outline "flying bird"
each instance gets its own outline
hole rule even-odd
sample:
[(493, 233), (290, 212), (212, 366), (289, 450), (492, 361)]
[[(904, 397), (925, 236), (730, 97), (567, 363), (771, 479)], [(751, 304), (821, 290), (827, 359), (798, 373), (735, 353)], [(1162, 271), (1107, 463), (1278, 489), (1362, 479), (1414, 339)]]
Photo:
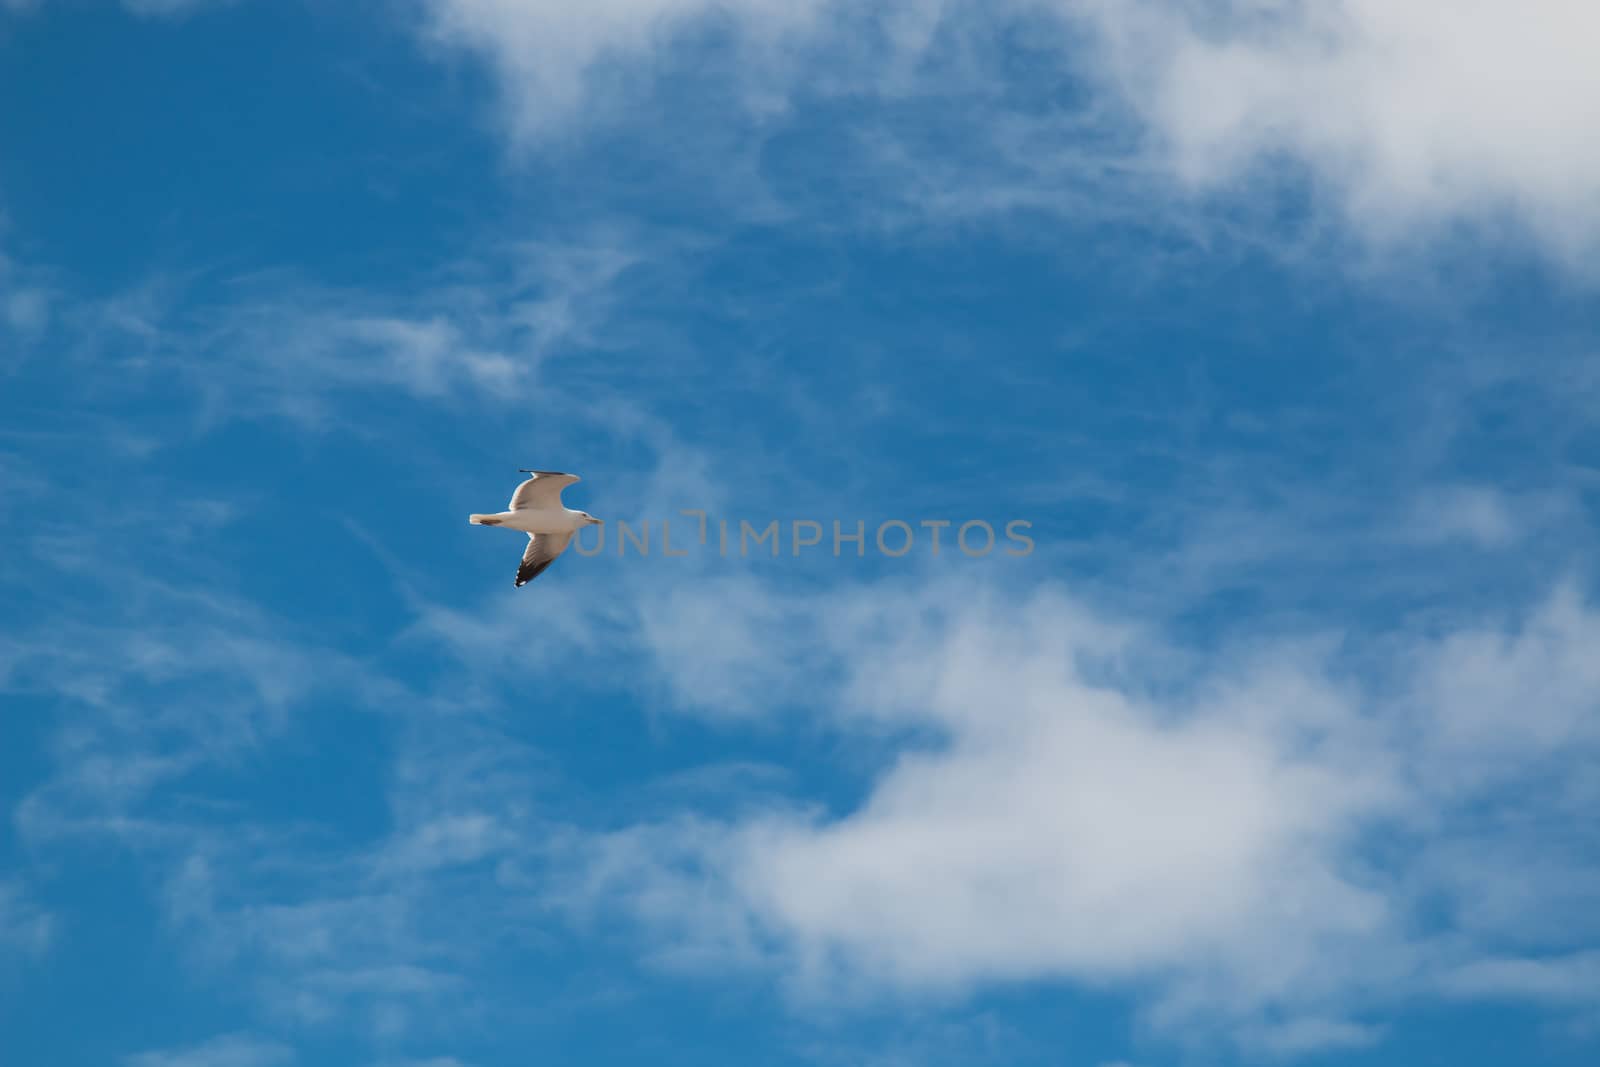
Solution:
[(470, 524), (505, 527), (527, 533), (529, 541), (516, 575), (515, 586), (520, 587), (538, 576), (566, 549), (578, 528), (603, 523), (586, 512), (565, 508), (561, 501), (562, 489), (581, 480), (577, 475), (548, 471), (533, 471), (524, 469), (519, 472), (532, 475), (515, 489), (507, 511), (494, 514), (470, 514)]

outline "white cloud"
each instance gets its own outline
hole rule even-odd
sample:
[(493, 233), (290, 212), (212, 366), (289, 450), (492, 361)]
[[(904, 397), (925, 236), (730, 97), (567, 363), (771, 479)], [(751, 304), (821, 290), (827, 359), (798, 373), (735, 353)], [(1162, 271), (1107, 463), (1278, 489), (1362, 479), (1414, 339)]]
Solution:
[[(866, 12), (826, 0), (615, 0), (578, 6), (546, 0), (429, 0), (429, 38), (482, 56), (497, 75), (513, 137), (523, 143), (619, 113), (618, 102), (644, 98), (652, 81), (710, 26), (732, 34), (735, 57), (725, 69), (734, 106), (781, 107), (801, 90), (876, 93), (890, 99), (925, 93), (982, 101), (990, 128), (1002, 130), (1024, 116), (1008, 115), (993, 90), (1010, 75), (976, 49), (1002, 22), (1022, 25), (1037, 48), (1054, 49), (1058, 76), (1086, 79), (1098, 89), (1095, 123), (1074, 129), (1074, 116), (1059, 116), (1010, 145), (1024, 156), (986, 192), (970, 190), (960, 201), (998, 206), (1050, 201), (1089, 168), (1107, 189), (1125, 189), (1134, 170), (1150, 167), (1192, 190), (1233, 192), (1288, 160), (1302, 166), (1322, 193), (1365, 235), (1383, 241), (1415, 231), (1438, 232), (1459, 221), (1528, 231), (1558, 255), (1575, 261), (1592, 257), (1600, 237), (1600, 146), (1586, 135), (1600, 91), (1600, 11), (1585, 0), (1469, 0), (1329, 0), (1225, 0), (1204, 4), (1170, 0), (1013, 0), (984, 6), (941, 0), (905, 0)], [(1110, 158), (1107, 148), (1062, 143), (1104, 135), (1113, 111), (1142, 133), (1147, 159)], [(936, 72), (915, 72), (937, 43), (947, 47)]]
[(30, 956), (44, 952), (49, 945), (53, 932), (53, 918), (37, 907), (24, 893), (20, 884), (14, 881), (0, 881), (0, 946), (10, 951)]
[[(236, 0), (121, 0), (121, 6), (131, 14), (142, 17), (180, 17), (207, 7), (216, 7), (231, 4)], [(0, 0), (0, 8), (15, 12), (31, 12), (45, 5), (49, 0)]]
[(1526, 777), (1551, 759), (1564, 766), (1572, 753), (1591, 750), (1600, 740), (1600, 716), (1596, 715), (1596, 694), (1600, 694), (1600, 617), (1590, 610), (1574, 587), (1561, 587), (1535, 611), (1510, 625), (1463, 627), (1449, 634), (1419, 659), (1414, 699), (1423, 710), (1420, 724), (1427, 730), (1429, 747), (1440, 757), (1426, 768), (1432, 787), (1445, 791), (1469, 790)]
[[(228, 292), (223, 300), (195, 301), (187, 284), (160, 276), (102, 302), (78, 301), (62, 312), (67, 338), (60, 347), (65, 358), (118, 366), (142, 387), (179, 385), (192, 401), (185, 408), (204, 424), (276, 416), (320, 428), (332, 422), (335, 398), (364, 390), (388, 390), (442, 405), (469, 400), (500, 405), (541, 395), (534, 388), (546, 359), (627, 343), (628, 333), (620, 327), (603, 334), (599, 326), (610, 323), (621, 277), (640, 257), (612, 233), (566, 242), (495, 242), (492, 248), (436, 271), (423, 283), (396, 291), (340, 290), (272, 271), (218, 281)], [(4, 331), (4, 289), (0, 287), (0, 332)]]
[(1244, 1044), (1275, 1057), (1288, 1058), (1314, 1053), (1343, 1049), (1364, 1048), (1376, 1043), (1383, 1037), (1381, 1028), (1344, 1021), (1309, 1017), (1273, 1024), (1254, 1024), (1240, 1035)]
[(1483, 486), (1453, 486), (1423, 493), (1416, 501), (1407, 522), (1407, 533), (1419, 542), (1465, 541), (1485, 549), (1503, 548), (1519, 540), (1531, 525), (1550, 512), (1553, 503), (1545, 500), (1520, 500), (1495, 488)]
[(378, 870), (384, 873), (414, 873), (444, 867), (468, 864), (495, 854), (515, 843), (504, 826), (492, 816), (481, 812), (466, 814), (451, 814), (428, 819), (417, 826), (407, 828), (390, 842), (377, 864)]
[[(247, 780), (263, 769), (262, 754), (292, 743), (312, 712), (345, 715), (355, 729), (429, 721), (436, 709), (309, 638), (300, 645), (274, 617), (214, 589), (174, 586), (149, 576), (157, 538), (128, 536), (136, 515), (108, 535), (126, 539), (116, 572), (95, 575), (116, 582), (119, 597), (89, 597), (84, 621), (68, 607), (34, 619), (0, 655), (0, 695), (46, 693), (61, 711), (44, 747), (50, 767), (7, 815), (35, 853), (69, 854), (85, 842), (116, 849), (151, 872), (180, 960), (205, 976), (225, 975), (271, 1019), (295, 1027), (338, 1025), (376, 1038), (393, 1052), (400, 1037), (433, 1027), (466, 997), (450, 964), (505, 936), (505, 928), (460, 911), (453, 873), (537, 840), (513, 794), (530, 776), (520, 772), (510, 784), (503, 764), (518, 751), (516, 744), (474, 730), (475, 720), (448, 714), (440, 746), (398, 744), (393, 828), (371, 840), (326, 840), (327, 827), (274, 817), (282, 794), (274, 781), (248, 799), (214, 782)], [(135, 1067), (251, 1067), (280, 1062), (277, 1047), (231, 1036), (195, 1048), (148, 1052), (127, 1061)], [(0, 948), (42, 946), (50, 921), (7, 883), (0, 883)], [(205, 565), (180, 545), (186, 579), (200, 582)], [(48, 590), (58, 579), (36, 562), (27, 579)]]
[[(64, 714), (50, 745), (58, 766), (21, 797), (12, 816), (20, 833), (41, 844), (76, 835), (107, 835), (135, 848), (188, 835), (194, 815), (170, 789), (198, 771), (229, 766), (281, 735), (302, 703), (334, 692), (373, 698), (396, 689), (341, 654), (289, 637), (281, 620), (209, 581), (216, 565), (196, 554), (194, 540), (233, 520), (237, 503), (170, 498), (156, 481), (125, 467), (121, 484), (131, 503), (89, 528), (66, 517), (63, 489), (55, 484), (39, 490), (47, 505), (35, 511), (18, 541), (27, 564), (6, 575), (25, 612), (0, 662), (0, 696), (47, 696)], [(79, 605), (30, 610), (65, 580), (83, 589), (117, 588), (115, 597), (90, 596)], [(173, 584), (172, 574), (182, 574), (189, 584)]]
[(1475, 961), (1445, 975), (1441, 985), (1452, 995), (1475, 999), (1527, 999), (1537, 1001), (1571, 1002), (1580, 1005), (1600, 1005), (1600, 951), (1588, 951), (1547, 958), (1494, 958)]
[[(57, 296), (40, 270), (30, 264), (20, 263), (0, 250), (0, 354), (0, 367), (7, 363), (18, 365), (31, 355), (36, 345), (50, 325)], [(0, 214), (0, 236), (5, 232), (5, 218)]]
[(214, 7), (232, 3), (235, 0), (122, 0), (123, 7), (131, 13), (143, 17), (176, 17), (183, 16), (207, 7)]
[[(497, 415), (511, 402), (558, 404), (554, 389), (534, 389), (549, 358), (633, 349), (643, 328), (615, 317), (629, 270), (650, 253), (669, 259), (673, 237), (628, 238), (605, 229), (568, 240), (497, 240), (413, 283), (382, 290), (341, 290), (272, 270), (231, 278), (201, 277), (223, 293), (198, 299), (196, 279), (156, 276), (106, 299), (85, 299), (51, 285), (43, 271), (0, 255), (0, 359), (21, 364), (46, 352), (83, 368), (116, 368), (102, 403), (153, 390), (180, 390), (184, 414), (205, 428), (236, 419), (284, 418), (315, 429), (329, 429), (337, 401), (359, 390), (386, 390), (443, 406), (471, 402), (494, 406)], [(608, 381), (595, 381), (573, 417), (616, 421), (635, 407)], [(121, 450), (149, 451), (155, 443), (134, 441), (123, 420), (84, 412), (75, 432), (94, 417), (94, 431)]]
[[(876, 777), (868, 800), (844, 817), (768, 816), (733, 828), (712, 849), (729, 897), (769, 936), (807, 991), (859, 983), (928, 989), (967, 987), (975, 982), (1067, 977), (1100, 985), (1165, 974), (1172, 996), (1201, 998), (1195, 1009), (1247, 1012), (1287, 990), (1315, 989), (1340, 970), (1338, 946), (1390, 937), (1393, 905), (1346, 867), (1361, 822), (1391, 810), (1403, 794), (1386, 753), (1367, 739), (1348, 699), (1323, 681), (1272, 672), (1240, 679), (1187, 709), (1153, 701), (1110, 681), (1123, 650), (1115, 634), (1069, 602), (1049, 594), (1002, 603), (976, 589), (944, 587), (900, 597), (877, 590), (872, 601), (816, 606), (849, 670), (841, 701), (886, 727), (933, 729), (943, 740), (906, 750)], [(789, 648), (809, 637), (788, 627)]]
[(127, 1057), (124, 1062), (130, 1067), (278, 1067), (295, 1062), (294, 1051), (286, 1045), (256, 1038), (246, 1034), (231, 1034), (217, 1037), (197, 1046), (180, 1049), (144, 1052)]
[[(615, 902), (662, 935), (656, 963), (689, 970), (775, 966), (804, 1000), (870, 998), (877, 992), (955, 992), (986, 984), (1051, 979), (1149, 991), (1148, 1018), (1173, 1033), (1223, 1028), (1241, 1043), (1279, 1056), (1373, 1043), (1381, 1033), (1360, 1015), (1538, 925), (1549, 938), (1552, 909), (1574, 918), (1571, 877), (1596, 874), (1580, 842), (1568, 841), (1562, 877), (1542, 881), (1489, 925), (1462, 922), (1449, 949), (1411, 933), (1421, 900), (1469, 908), (1498, 857), (1441, 865), (1430, 850), (1483, 832), (1457, 823), (1467, 811), (1502, 805), (1518, 819), (1580, 825), (1580, 810), (1525, 790), (1579, 773), (1600, 750), (1592, 722), (1596, 686), (1582, 650), (1594, 647), (1599, 615), (1564, 591), (1511, 627), (1464, 628), (1439, 640), (1392, 635), (1394, 669), (1414, 680), (1407, 690), (1352, 688), (1330, 664), (1290, 642), (1198, 667), (1153, 639), (1049, 591), (1017, 596), (980, 584), (934, 584), (791, 601), (729, 618), (766, 672), (752, 677), (735, 663), (715, 685), (687, 679), (692, 709), (714, 696), (741, 710), (756, 692), (804, 687), (836, 728), (879, 751), (896, 736), (860, 803), (841, 813), (772, 808), (723, 822), (693, 818), (602, 839), (577, 896)], [(640, 607), (660, 614), (650, 632), (671, 631), (685, 593)], [(1411, 840), (1410, 857), (1369, 853), (1376, 839)], [(796, 672), (785, 681), (763, 643), (769, 638)], [(1569, 921), (1566, 943), (1583, 943), (1587, 926)], [(715, 588), (709, 602), (741, 603)]]
[(26, 335), (35, 335), (43, 330), (48, 321), (49, 311), (49, 294), (40, 288), (22, 288), (9, 291), (5, 296), (4, 318), (7, 324), (18, 333)]
[(684, 33), (709, 22), (742, 34), (746, 46), (774, 43), (786, 34), (806, 30), (823, 5), (819, 0), (599, 0), (579, 5), (553, 0), (428, 0), (429, 32), (439, 42), (480, 52), (488, 59), (501, 81), (514, 135), (522, 139), (548, 132), (594, 102), (596, 93), (625, 79), (637, 67), (648, 74), (656, 55)]
[(1362, 227), (1381, 234), (1415, 222), (1512, 219), (1528, 226), (1550, 245), (1570, 253), (1588, 252), (1600, 231), (1600, 146), (1579, 133), (1593, 124), (1592, 101), (1600, 97), (1600, 69), (1592, 60), (1600, 44), (1600, 10), (1584, 0), (1469, 0), (1337, 0), (1325, 4), (1290, 0), (1226, 0), (1217, 4), (1088, 1), (1077, 5), (1103, 33), (1115, 82), (1160, 139), (1177, 176), (1201, 188), (1234, 181), (1254, 167), (1287, 156), (1305, 163)]

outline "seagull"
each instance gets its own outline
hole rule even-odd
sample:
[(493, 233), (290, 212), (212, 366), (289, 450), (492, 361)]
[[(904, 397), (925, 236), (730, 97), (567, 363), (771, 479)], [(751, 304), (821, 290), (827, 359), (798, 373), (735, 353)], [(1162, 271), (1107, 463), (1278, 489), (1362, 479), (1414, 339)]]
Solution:
[(581, 479), (576, 475), (560, 472), (524, 470), (518, 472), (532, 475), (516, 487), (507, 511), (494, 514), (470, 514), (469, 521), (472, 525), (501, 526), (528, 533), (529, 542), (516, 575), (515, 586), (520, 587), (537, 577), (567, 548), (576, 531), (584, 526), (604, 523), (586, 512), (568, 509), (561, 503), (561, 491)]

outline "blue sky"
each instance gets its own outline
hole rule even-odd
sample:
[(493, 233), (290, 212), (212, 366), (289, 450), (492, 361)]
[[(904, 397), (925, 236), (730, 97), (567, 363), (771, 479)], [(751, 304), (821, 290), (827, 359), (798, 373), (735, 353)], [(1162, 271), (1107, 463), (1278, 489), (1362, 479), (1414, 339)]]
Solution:
[[(372, 0), (336, 6), (257, 0), (0, 0), (0, 620), (0, 1061), (11, 1067), (487, 1067), (604, 1063), (1124, 1067), (1219, 1064), (1588, 1065), (1600, 1050), (1600, 628), (1591, 550), (1599, 511), (1600, 151), (1591, 137), (1600, 17), (1584, 3), (1010, 1)], [(579, 472), (565, 502), (608, 519), (609, 542), (513, 590), (520, 537), (463, 521), (506, 500), (523, 466)], [(778, 557), (696, 546), (689, 512), (785, 531)], [(951, 547), (955, 526), (980, 519), (1003, 533), (981, 558)], [(898, 519), (917, 535), (905, 556), (877, 552), (872, 531)], [(619, 524), (654, 530), (651, 554), (616, 551)], [(867, 530), (866, 552), (831, 552), (833, 522)], [(793, 521), (821, 523), (823, 546), (792, 552)], [(1032, 553), (1003, 552), (1010, 521), (1028, 522)], [(953, 522), (936, 557), (923, 522)]]

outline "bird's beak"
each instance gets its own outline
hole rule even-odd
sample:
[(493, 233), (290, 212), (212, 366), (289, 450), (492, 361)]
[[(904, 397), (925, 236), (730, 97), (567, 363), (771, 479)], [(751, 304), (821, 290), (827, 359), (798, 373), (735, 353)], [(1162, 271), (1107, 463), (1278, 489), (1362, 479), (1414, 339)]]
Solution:
[(600, 519), (591, 517), (590, 522), (596, 525), (603, 525), (605, 521)]

